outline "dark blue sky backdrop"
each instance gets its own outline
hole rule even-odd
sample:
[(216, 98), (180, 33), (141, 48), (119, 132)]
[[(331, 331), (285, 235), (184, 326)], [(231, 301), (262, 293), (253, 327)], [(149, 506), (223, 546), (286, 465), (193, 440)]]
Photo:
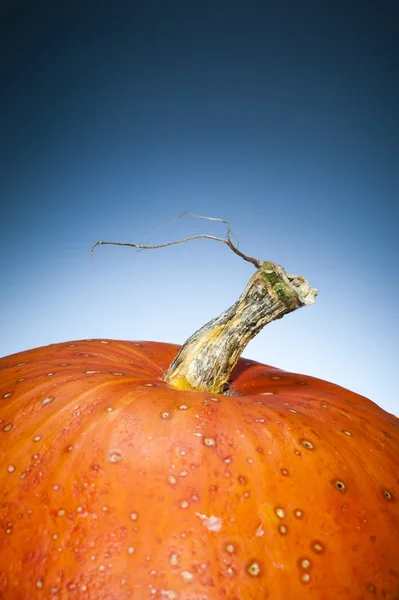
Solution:
[(244, 252), (283, 264), (287, 270), (305, 275), (321, 292), (317, 304), (268, 327), (249, 346), (245, 355), (263, 362), (329, 379), (369, 396), (392, 412), (399, 413), (396, 379), (398, 351), (398, 201), (399, 8), (397, 1), (269, 2), (259, 0), (198, 2), (88, 2), (13, 2), (2, 12), (1, 59), (1, 217), (0, 266), (2, 275), (0, 355), (51, 342), (93, 336), (182, 342), (192, 331), (236, 300), (253, 268), (213, 242), (201, 241), (164, 250), (137, 254), (127, 249), (99, 248), (92, 263), (88, 258), (90, 246), (99, 239), (157, 243), (201, 232), (224, 235), (221, 224), (185, 219), (159, 231), (155, 229), (184, 210), (230, 219)]

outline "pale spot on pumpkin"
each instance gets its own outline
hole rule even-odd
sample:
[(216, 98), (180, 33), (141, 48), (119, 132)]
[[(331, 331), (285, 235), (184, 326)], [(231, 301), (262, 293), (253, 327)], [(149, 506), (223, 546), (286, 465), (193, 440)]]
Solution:
[(184, 470), (182, 471), (178, 474), (182, 477), (184, 477), (188, 475), (188, 471)]
[(227, 543), (224, 547), (227, 553), (228, 552), (230, 554), (235, 554), (237, 550), (235, 545), (232, 543)]
[(278, 528), (278, 532), (282, 535), (286, 535), (288, 533), (288, 529), (286, 525), (279, 525)]
[(64, 509), (59, 509), (57, 513), (58, 516), (64, 516), (66, 512)]
[(171, 475), (168, 478), (168, 483), (172, 485), (176, 484), (177, 482), (177, 480), (175, 476)]
[(109, 344), (110, 342), (106, 340), (100, 340), (100, 342), (98, 343), (105, 344)]
[(42, 406), (44, 406), (54, 401), (55, 399), (55, 397), (53, 396), (47, 396), (49, 397), (45, 397), (41, 402)]
[(144, 386), (147, 387), (155, 387), (155, 384), (151, 383), (145, 383)]
[(7, 470), (9, 473), (13, 473), (16, 469), (15, 465), (11, 464), (10, 464), (7, 469)]
[(178, 594), (172, 590), (160, 590), (160, 593), (162, 597), (166, 598), (166, 600), (177, 600), (178, 596)]
[(137, 521), (138, 519), (138, 514), (136, 512), (132, 512), (131, 514), (130, 512), (130, 519), (134, 521)]
[(56, 373), (54, 372), (49, 372), (45, 375), (48, 376), (49, 376), (49, 377), (54, 375)]
[(305, 584), (309, 583), (311, 578), (309, 573), (303, 573), (300, 578), (301, 582)]
[(21, 378), (17, 380), (17, 384), (18, 383), (25, 381), (25, 378)]
[(270, 376), (270, 379), (273, 380), (280, 380), (283, 378), (280, 376)]
[(204, 526), (210, 531), (215, 532), (219, 532), (222, 528), (222, 519), (218, 517), (216, 517), (212, 515), (209, 517), (207, 515), (203, 514), (197, 512), (196, 515), (201, 519)]
[(169, 419), (171, 417), (171, 413), (170, 413), (166, 411), (160, 413), (160, 417), (163, 419)]
[(302, 558), (304, 559), (300, 559), (300, 563), (299, 563), (301, 568), (305, 569), (305, 570), (309, 568), (311, 564), (310, 560), (307, 558)]
[(300, 509), (294, 509), (293, 513), (296, 518), (301, 519), (303, 516), (303, 511)]
[(259, 395), (263, 395), (267, 396), (270, 395), (274, 395), (274, 392), (263, 392), (259, 393)]
[(348, 436), (352, 436), (352, 433), (348, 430), (342, 430), (342, 434), (343, 433)]
[(178, 566), (180, 557), (181, 556), (177, 553), (171, 553), (169, 557), (169, 562), (171, 566)]
[(251, 561), (247, 567), (247, 569), (246, 570), (249, 575), (253, 577), (258, 577), (261, 573), (261, 568), (258, 562), (256, 561)]
[(216, 446), (216, 442), (215, 438), (209, 437), (204, 437), (203, 440), (204, 445), (208, 447), (212, 447)]
[(213, 402), (219, 402), (220, 400), (219, 398), (215, 397), (210, 397), (207, 399)]
[(282, 475), (286, 477), (287, 476), (289, 476), (289, 471), (287, 469), (283, 468), (280, 471)]
[(127, 550), (127, 552), (130, 556), (131, 555), (135, 552), (135, 547), (133, 546), (129, 546)]
[(43, 587), (43, 580), (40, 579), (36, 581), (36, 588), (38, 589), (42, 589)]
[(3, 427), (3, 431), (6, 432), (8, 432), (12, 430), (13, 426), (13, 424), (11, 423), (9, 423)]
[(109, 451), (107, 455), (107, 460), (112, 463), (116, 463), (121, 461), (123, 458), (123, 453), (119, 451)]
[(189, 406), (184, 404), (180, 405), (178, 408), (181, 410), (188, 410), (189, 408)]
[(84, 374), (89, 374), (89, 375), (93, 374), (97, 374), (101, 372), (97, 370), (88, 370), (84, 372), (86, 373)]
[(39, 435), (37, 435), (33, 437), (33, 441), (36, 442), (40, 441), (41, 440), (41, 436)]
[(181, 577), (184, 583), (192, 583), (194, 579), (194, 575), (190, 572), (188, 571), (184, 571), (181, 573)]
[(100, 565), (98, 568), (98, 569), (100, 572), (104, 572), (106, 568), (105, 565)]
[(294, 409), (290, 408), (289, 410), (288, 408), (289, 412), (294, 413), (298, 413), (298, 411)]
[(125, 373), (119, 372), (111, 372), (112, 375), (116, 376), (121, 377), (125, 375)]
[(324, 552), (324, 545), (319, 541), (317, 540), (313, 542), (311, 547), (315, 552), (320, 553)]
[(188, 501), (184, 500), (180, 502), (180, 507), (184, 509), (188, 508), (189, 504)]
[(111, 407), (107, 407), (106, 410), (106, 412), (113, 412), (114, 409)]
[(21, 363), (17, 363), (16, 366), (19, 367), (26, 366), (24, 365), (28, 364), (28, 362), (19, 362)]
[(54, 484), (56, 485), (53, 485), (53, 490), (59, 490), (60, 486), (58, 484)]
[(275, 514), (276, 514), (278, 518), (282, 519), (286, 517), (286, 513), (284, 509), (280, 507), (276, 507), (278, 508), (275, 508)]
[(313, 443), (306, 439), (301, 439), (301, 444), (306, 448), (312, 450), (314, 449), (314, 447)]
[(5, 399), (6, 399), (12, 396), (12, 392), (8, 392), (4, 394), (3, 397)]

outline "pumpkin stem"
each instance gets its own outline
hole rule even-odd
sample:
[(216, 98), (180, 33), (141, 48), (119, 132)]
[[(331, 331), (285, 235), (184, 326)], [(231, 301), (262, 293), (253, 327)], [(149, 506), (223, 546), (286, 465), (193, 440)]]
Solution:
[(281, 266), (266, 261), (261, 263), (236, 303), (220, 315), (203, 326), (187, 340), (170, 366), (164, 378), (173, 388), (195, 391), (204, 391), (212, 393), (222, 393), (227, 389), (230, 375), (244, 349), (250, 340), (267, 324), (305, 305), (313, 304), (318, 291), (310, 287), (307, 281), (302, 277), (287, 274)]

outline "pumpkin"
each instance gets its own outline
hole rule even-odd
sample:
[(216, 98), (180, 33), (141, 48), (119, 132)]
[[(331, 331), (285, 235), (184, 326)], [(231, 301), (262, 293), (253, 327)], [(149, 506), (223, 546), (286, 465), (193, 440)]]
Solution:
[[(399, 599), (399, 420), (365, 398), (321, 379), (290, 373), (231, 354), (236, 342), (227, 344), (228, 365), (223, 376), (205, 390), (172, 368), (185, 360), (184, 349), (172, 344), (95, 339), (55, 344), (8, 356), (0, 360), (0, 599), (5, 600), (121, 600), (272, 600)], [(215, 319), (194, 338), (195, 356), (204, 355), (194, 371), (214, 369), (206, 357), (212, 347), (219, 355), (224, 347), (218, 336), (225, 326)], [(288, 313), (284, 287), (294, 281), (280, 272), (279, 283), (268, 264), (269, 308), (283, 302)], [(232, 329), (245, 344), (241, 302), (252, 283), (234, 307), (238, 316)]]

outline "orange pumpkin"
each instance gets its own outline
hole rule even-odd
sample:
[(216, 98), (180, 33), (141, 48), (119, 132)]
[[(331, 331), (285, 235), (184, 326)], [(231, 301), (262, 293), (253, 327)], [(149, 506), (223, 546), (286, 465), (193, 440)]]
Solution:
[(6, 599), (54, 598), (187, 600), (196, 599), (365, 598), (399, 598), (398, 420), (364, 398), (324, 381), (292, 374), (240, 358), (228, 396), (173, 390), (161, 378), (177, 351), (176, 345), (95, 340), (53, 345), (13, 355), (1, 360), (0, 483), (1, 494), (0, 597)]
[(240, 358), (231, 375), (228, 394), (175, 389), (163, 377), (179, 348), (170, 344), (105, 340), (86, 340), (47, 346), (6, 357), (0, 361), (0, 592), (1, 600), (148, 600), (328, 600), (399, 599), (399, 420), (365, 398), (325, 381), (284, 371)]

